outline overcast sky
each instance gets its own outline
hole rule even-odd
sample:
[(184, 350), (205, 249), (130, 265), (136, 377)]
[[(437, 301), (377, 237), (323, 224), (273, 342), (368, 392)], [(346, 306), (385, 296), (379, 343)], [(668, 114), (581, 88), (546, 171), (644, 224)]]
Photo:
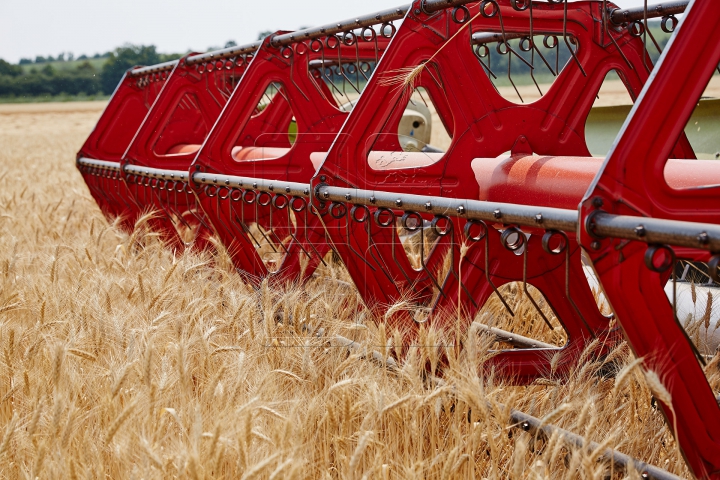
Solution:
[[(15, 64), (23, 57), (34, 59), (38, 55), (57, 55), (62, 52), (71, 52), (76, 55), (102, 53), (126, 43), (156, 45), (160, 52), (204, 51), (210, 46), (222, 46), (230, 39), (242, 44), (256, 40), (258, 32), (281, 29), (292, 30), (302, 26), (316, 26), (404, 4), (403, 0), (259, 0), (127, 0), (110, 2), (103, 0), (0, 0), (0, 57)], [(615, 0), (620, 7), (643, 6), (643, 0)], [(650, 5), (660, 0), (649, 0)]]

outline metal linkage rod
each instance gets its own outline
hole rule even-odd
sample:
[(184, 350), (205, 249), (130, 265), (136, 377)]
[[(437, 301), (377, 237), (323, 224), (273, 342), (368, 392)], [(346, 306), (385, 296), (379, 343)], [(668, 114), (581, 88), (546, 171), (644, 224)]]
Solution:
[(713, 252), (720, 252), (720, 225), (708, 224), (641, 217), (615, 215), (599, 212), (594, 214), (588, 219), (590, 223), (588, 230), (600, 237), (612, 237), (633, 240), (638, 240), (652, 244), (664, 244), (709, 250)]
[(124, 172), (127, 174), (135, 175), (148, 178), (153, 178), (165, 180), (171, 180), (188, 182), (188, 173), (187, 171), (159, 169), (134, 165), (124, 165)]
[(657, 18), (672, 15), (682, 14), (690, 2), (687, 0), (681, 1), (670, 1), (655, 5), (649, 5), (647, 9), (647, 16), (646, 16), (644, 7), (640, 7), (625, 9), (615, 9), (610, 12), (610, 19), (614, 24), (619, 25), (645, 19)]
[[(574, 210), (481, 201), (364, 190), (321, 185), (316, 189), (315, 196), (322, 201), (347, 202), (370, 206), (421, 212), (490, 222), (557, 230), (573, 233), (577, 231), (578, 213)], [(708, 250), (712, 252), (720, 252), (720, 225), (631, 216), (614, 215), (599, 211), (591, 216), (588, 230), (599, 237), (610, 237), (641, 241), (651, 244), (663, 244)], [(310, 197), (310, 185), (302, 183), (196, 172), (191, 178), (195, 183), (230, 188), (248, 189), (275, 194), (282, 194), (300, 197)], [(119, 163), (80, 157), (77, 164), (112, 171), (124, 170), (126, 174), (165, 180), (188, 181), (187, 171), (158, 169), (133, 165), (123, 166)]]
[[(402, 19), (412, 5), (405, 5), (389, 9), (326, 25), (304, 29), (299, 31), (273, 37), (272, 42), (273, 47), (283, 46), (303, 40), (308, 40), (330, 35), (347, 32), (355, 29), (368, 27), (393, 21)], [(462, 6), (477, 0), (426, 0), (423, 4), (422, 9), (427, 13), (432, 13), (452, 7)]]
[[(601, 446), (595, 442), (589, 442), (581, 436), (550, 424), (544, 423), (541, 419), (511, 408), (509, 414), (510, 428), (519, 428), (531, 435), (548, 439), (557, 434), (563, 443), (569, 447), (586, 450), (596, 450)], [(615, 468), (625, 472), (631, 468), (642, 474), (642, 478), (657, 480), (681, 480), (676, 475), (612, 449), (607, 448), (602, 451), (600, 458), (612, 463)], [(355, 354), (362, 358), (369, 359), (385, 367), (392, 372), (398, 372), (402, 369), (395, 359), (386, 357), (380, 352), (371, 350), (359, 343), (341, 336), (334, 336), (327, 339), (329, 346), (347, 349), (349, 353)], [(430, 378), (437, 386), (447, 385), (444, 379), (435, 377)], [(325, 330), (321, 328), (314, 335), (322, 338)], [(488, 402), (487, 404), (488, 409), (492, 407)], [(504, 405), (499, 405), (504, 411)]]
[[(193, 65), (204, 62), (218, 60), (251, 53), (255, 52), (262, 42), (258, 41), (249, 44), (222, 49), (188, 57), (186, 61), (188, 65)], [(135, 77), (159, 72), (172, 70), (178, 64), (179, 60), (174, 60), (154, 65), (138, 68), (131, 71), (130, 75)]]
[(105, 170), (112, 171), (121, 171), (123, 166), (118, 162), (114, 162), (92, 159), (83, 157), (79, 157), (76, 161), (77, 164), (82, 166), (98, 168)]
[[(315, 192), (316, 197), (322, 201), (349, 202), (363, 205), (428, 213), (477, 220), (562, 231), (573, 233), (577, 231), (578, 212), (574, 210), (441, 197), (429, 197), (416, 195), (333, 187), (320, 185)], [(720, 225), (630, 216), (621, 216), (599, 212), (591, 217), (591, 224), (588, 229), (599, 237), (611, 237), (642, 241), (651, 244), (663, 244), (708, 250), (714, 252), (720, 252)]]
[[(518, 427), (532, 435), (542, 435), (548, 439), (556, 432), (565, 444), (580, 449), (596, 450), (601, 446), (595, 442), (589, 442), (582, 437), (576, 434), (550, 424), (544, 424), (542, 420), (525, 413), (512, 409), (510, 413), (511, 421)], [(605, 448), (600, 458), (610, 462), (617, 468), (626, 470), (631, 467), (641, 474), (642, 478), (661, 480), (680, 480), (680, 477), (612, 449)]]
[(308, 184), (293, 182), (233, 176), (217, 174), (201, 173), (195, 173), (192, 178), (195, 183), (207, 185), (215, 185), (219, 187), (224, 187), (245, 189), (277, 194), (282, 194), (308, 198), (311, 190)]
[[(489, 33), (481, 32), (475, 33), (471, 36), (473, 45), (480, 45), (489, 43), (502, 42), (506, 40), (510, 40), (524, 37), (529, 35), (529, 30), (527, 33), (507, 32), (503, 35), (502, 33)], [(533, 33), (537, 35), (541, 35), (544, 33), (537, 32)]]
[(494, 336), (499, 341), (507, 343), (520, 348), (532, 348), (555, 349), (559, 348), (557, 346), (503, 330), (498, 328), (489, 326), (478, 322), (473, 322), (470, 326), (475, 328), (480, 332), (487, 333)]

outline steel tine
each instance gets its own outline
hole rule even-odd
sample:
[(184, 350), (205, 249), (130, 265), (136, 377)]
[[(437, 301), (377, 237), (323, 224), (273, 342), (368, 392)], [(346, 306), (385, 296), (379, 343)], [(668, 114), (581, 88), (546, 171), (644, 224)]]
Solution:
[(523, 254), (523, 288), (524, 292), (551, 332), (555, 329), (535, 300), (529, 290), (527, 286), (527, 254), (529, 247), (527, 240), (525, 242)]

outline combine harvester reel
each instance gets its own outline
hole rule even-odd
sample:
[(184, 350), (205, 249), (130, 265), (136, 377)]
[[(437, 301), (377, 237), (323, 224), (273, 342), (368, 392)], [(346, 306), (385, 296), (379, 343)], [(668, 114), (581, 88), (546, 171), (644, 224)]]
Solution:
[[(135, 135), (123, 158), (123, 176), (138, 206), (144, 211), (153, 211), (157, 214), (149, 220), (151, 226), (172, 249), (179, 250), (191, 245), (198, 249), (205, 248), (212, 231), (187, 181), (187, 170), (200, 146), (204, 141), (255, 55), (259, 42), (243, 46), (237, 46), (203, 54), (191, 54), (180, 60), (173, 70), (163, 90)], [(289, 111), (285, 102), (274, 102), (261, 115), (276, 122), (267, 122), (272, 130), (274, 124), (289, 120)], [(168, 175), (164, 173), (169, 170), (178, 172)]]
[[(308, 205), (309, 181), (338, 132), (395, 31), (390, 21), (398, 18), (397, 12), (392, 11), (371, 21), (381, 26), (379, 32), (369, 27), (370, 23), (352, 26), (362, 28), (359, 34), (334, 26), (316, 28), (312, 34), (307, 31), (289, 33), (279, 32), (266, 38), (209, 137), (199, 152), (190, 170), (196, 183), (195, 191), (216, 232), (226, 247), (239, 271), (253, 283), (269, 276), (279, 282), (304, 280), (311, 276), (329, 250), (322, 227), (323, 219), (311, 212)], [(293, 122), (289, 133), (287, 123), (270, 132), (258, 132), (256, 122), (256, 105), (269, 88), (277, 91), (276, 97), (282, 96), (292, 112)], [(420, 112), (408, 111), (405, 116), (417, 120)], [(273, 190), (272, 181), (285, 181), (279, 190)], [(266, 191), (255, 190), (259, 185), (268, 186)], [(290, 184), (300, 184), (303, 188), (295, 189)], [(256, 181), (244, 181), (248, 178), (263, 179)]]
[[(187, 186), (187, 169), (197, 149), (192, 145), (202, 143), (253, 56), (259, 42), (242, 47), (233, 47), (203, 54), (191, 54), (180, 60), (131, 70), (125, 76), (140, 79), (134, 84), (121, 83), (98, 124), (110, 123), (119, 126), (114, 130), (102, 131), (95, 140), (96, 130), (86, 144), (94, 141), (102, 147), (89, 155), (85, 148), (78, 153), (78, 168), (95, 172), (104, 169), (113, 171), (114, 190), (121, 190), (123, 195), (111, 196), (106, 202), (112, 205), (108, 212), (114, 216), (127, 204), (127, 224), (131, 229), (140, 212), (158, 211), (150, 220), (151, 227), (160, 233), (163, 240), (179, 251), (199, 237), (198, 247), (203, 248), (210, 230), (192, 192)], [(140, 112), (136, 107), (138, 94), (135, 89), (148, 89), (158, 81), (162, 81), (161, 91), (153, 96), (151, 106)], [(124, 151), (121, 157), (102, 155), (113, 148)], [(183, 169), (182, 174), (163, 176), (159, 171)], [(93, 177), (85, 177), (92, 189)]]
[[(494, 292), (511, 315), (515, 314), (501, 292), (501, 285), (517, 281), (549, 328), (555, 329), (528, 285), (538, 288), (567, 334), (567, 344), (560, 348), (535, 340), (535, 348), (517, 348), (497, 354), (485, 365), (522, 384), (540, 376), (565, 374), (589, 342), (599, 339), (598, 356), (618, 341), (620, 331), (611, 327), (611, 319), (602, 315), (586, 279), (580, 249), (575, 239), (555, 230), (552, 220), (538, 216), (532, 228), (519, 229), (500, 208), (489, 218), (472, 218), (459, 204), (448, 210), (453, 198), (470, 198), (488, 201), (536, 204), (557, 208), (576, 207), (600, 164), (567, 160), (578, 169), (557, 177), (555, 164), (543, 165), (548, 155), (590, 157), (584, 136), (585, 121), (607, 72), (618, 71), (633, 98), (638, 96), (649, 72), (644, 65), (650, 63), (643, 42), (625, 29), (604, 28), (603, 2), (544, 3), (496, 2), (454, 2), (455, 8), (432, 9), (432, 1), (414, 3), (375, 74), (312, 181), (316, 209), (329, 211), (332, 218), (324, 227), (369, 308), (382, 316), (392, 304), (409, 300), (408, 312), (396, 313), (389, 319), (402, 329), (413, 331), (428, 321), (465, 332), (471, 320)], [(496, 76), (487, 61), (491, 49), (534, 67), (512, 47), (509, 38), (520, 38), (518, 48), (532, 53), (531, 60), (551, 64), (536, 45), (566, 46), (570, 59), (540, 100), (523, 106), (501, 97), (490, 78)], [(383, 127), (394, 122), (412, 90), (423, 87), (453, 136), (447, 153), (403, 152)], [(412, 265), (399, 233), (414, 235), (419, 243), (419, 261)], [(679, 138), (673, 154), (679, 157), (695, 157), (686, 138)], [(425, 65), (412, 82), (403, 82), (410, 68)], [(520, 347), (532, 345), (532, 339), (521, 339)], [(550, 362), (554, 353), (561, 353), (560, 361)], [(522, 180), (508, 179), (508, 171)]]
[(141, 211), (135, 203), (131, 194), (123, 180), (121, 164), (123, 156), (134, 136), (163, 87), (176, 61), (147, 68), (137, 68), (129, 70), (121, 80), (97, 124), (77, 155), (77, 166), (89, 188), (91, 194), (108, 220), (121, 219), (120, 227), (129, 232), (134, 228), (135, 222)]
[[(477, 179), (477, 197), (463, 200), (442, 195), (445, 186), (440, 182), (433, 195), (415, 195), (405, 190), (405, 181), (386, 187), (348, 169), (350, 161), (367, 158), (369, 148), (357, 136), (351, 144), (359, 145), (357, 154), (348, 157), (330, 153), (313, 181), (316, 203), (349, 204), (355, 210), (371, 211), (362, 219), (370, 224), (380, 210), (388, 220), (403, 210), (403, 222), (429, 211), (444, 222), (440, 233), (463, 231), (465, 244), (476, 244), (464, 253), (474, 269), (485, 270), (487, 284), (494, 288), (495, 276), (511, 275), (504, 270), (488, 271), (489, 238), (523, 258), (514, 264), (500, 256), (501, 266), (522, 267), (524, 283), (534, 267), (527, 258), (533, 251), (565, 258), (557, 267), (559, 284), (549, 286), (557, 291), (585, 288), (586, 282), (579, 263), (571, 265), (576, 240), (584, 249), (635, 355), (643, 359), (649, 387), (663, 411), (693, 474), (699, 478), (720, 478), (720, 407), (703, 371), (705, 356), (700, 354), (677, 317), (677, 298), (670, 302), (665, 292), (666, 283), (672, 275), (672, 291), (676, 291), (674, 268), (679, 257), (708, 262), (709, 276), (720, 284), (720, 162), (694, 160), (683, 130), (720, 60), (720, 13), (711, 1), (694, 0), (605, 161), (586, 157), (533, 154), (536, 147), (523, 151), (517, 147), (510, 157), (472, 159), (470, 175)], [(523, 352), (515, 358), (504, 351), (507, 370), (531, 379), (543, 358), (532, 359)], [(357, 242), (357, 238), (372, 238), (375, 253), (383, 251), (370, 229), (366, 235), (341, 236), (344, 228), (336, 228), (337, 242)], [(371, 85), (344, 127), (350, 126), (358, 114), (374, 99)], [(563, 300), (583, 309), (574, 290)], [(557, 179), (568, 179), (564, 189), (557, 189)], [(351, 256), (340, 248), (341, 255), (352, 267)], [(463, 290), (476, 287), (480, 273)], [(382, 220), (389, 228), (394, 233), (395, 222)], [(639, 18), (648, 18), (651, 8)], [(465, 282), (465, 273), (455, 276)], [(496, 132), (490, 126), (482, 132)], [(392, 247), (398, 240), (386, 240)], [(533, 248), (533, 236), (539, 239)]]
[[(331, 249), (341, 258), (368, 308), (415, 339), (425, 322), (463, 331), (493, 295), (513, 314), (501, 287), (514, 281), (550, 328), (554, 328), (530, 284), (538, 290), (569, 336), (566, 346), (558, 347), (484, 326), (485, 330), (520, 348), (500, 351), (482, 365), (517, 383), (566, 373), (584, 348), (597, 338), (596, 355), (601, 355), (621, 338), (610, 318), (602, 315), (585, 273), (591, 269), (635, 354), (643, 359), (650, 388), (661, 406), (693, 473), (700, 478), (720, 478), (720, 408), (701, 366), (705, 359), (677, 319), (676, 259), (707, 263), (710, 277), (720, 284), (720, 163), (697, 160), (683, 129), (720, 60), (720, 11), (708, 0), (694, 0), (646, 86), (652, 66), (646, 49), (647, 19), (661, 17), (664, 30), (674, 30), (687, 4), (680, 2), (643, 9), (619, 10), (606, 2), (428, 0), (325, 27), (272, 35), (259, 44), (188, 57), (177, 63), (135, 69), (126, 75), (98, 125), (79, 154), (78, 165), (106, 216), (123, 216), (127, 228), (143, 209), (160, 209), (164, 216), (156, 225), (177, 247), (194, 240), (203, 228), (213, 229), (228, 249), (238, 270), (254, 284), (267, 277), (280, 282), (306, 281)], [(600, 86), (609, 71), (617, 71), (636, 103), (607, 159), (591, 158), (584, 133), (585, 123)], [(507, 79), (521, 97), (512, 75), (513, 65), (527, 67), (542, 98), (524, 105), (503, 98), (492, 58), (506, 58)], [(431, 106), (452, 138), (445, 153), (414, 136), (429, 132)], [(659, 479), (673, 476), (611, 452), (615, 464), (632, 464)], [(534, 75), (543, 64), (557, 78), (544, 93)], [(514, 420), (546, 432), (538, 420), (515, 411)], [(664, 291), (671, 285), (672, 304)], [(549, 357), (562, 353), (554, 366)]]

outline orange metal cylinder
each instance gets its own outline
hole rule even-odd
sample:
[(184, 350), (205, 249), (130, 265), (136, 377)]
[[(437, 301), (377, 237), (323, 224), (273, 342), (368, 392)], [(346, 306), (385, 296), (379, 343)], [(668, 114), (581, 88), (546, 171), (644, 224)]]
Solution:
[[(579, 204), (603, 162), (604, 158), (582, 157), (554, 157), (530, 155), (516, 155), (507, 157), (487, 158), (477, 158), (472, 161), (472, 168), (479, 186), (480, 194), (479, 200), (532, 205), (569, 209), (577, 209)], [(665, 166), (665, 179), (670, 187), (676, 189), (694, 188), (712, 185), (720, 185), (720, 161), (706, 160), (690, 160), (670, 159)]]

